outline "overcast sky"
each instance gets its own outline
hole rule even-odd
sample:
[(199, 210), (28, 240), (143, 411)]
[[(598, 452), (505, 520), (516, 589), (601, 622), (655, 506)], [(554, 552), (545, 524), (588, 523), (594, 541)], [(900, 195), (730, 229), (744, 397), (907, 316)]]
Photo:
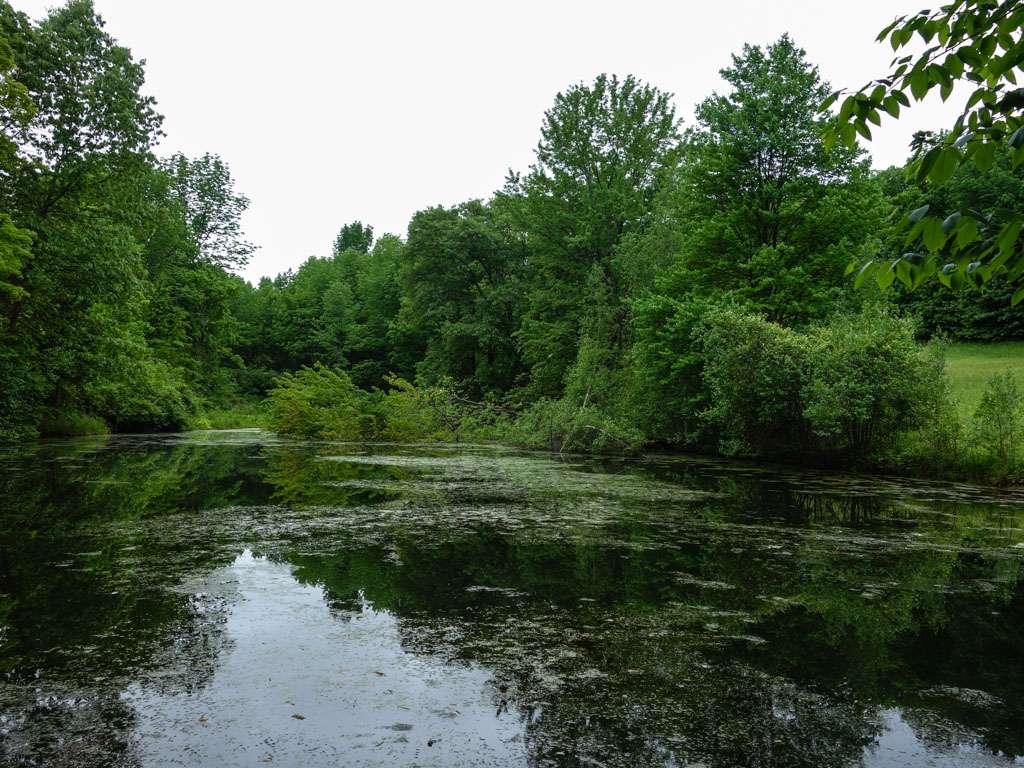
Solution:
[[(788, 31), (833, 85), (857, 85), (885, 71), (893, 53), (888, 46), (874, 43), (875, 34), (898, 13), (920, 10), (922, 0), (863, 0), (854, 4), (829, 0), (722, 0), (718, 2), (557, 0), (503, 2), (291, 0), (94, 0), (112, 35), (147, 62), (147, 86), (165, 117), (162, 152), (218, 153), (229, 163), (238, 186), (252, 201), (243, 226), (259, 248), (245, 274), (250, 280), (297, 266), (310, 255), (326, 255), (341, 224), (356, 219), (373, 225), (375, 232), (404, 234), (410, 215), (423, 207), (485, 197), (501, 186), (508, 169), (525, 170), (531, 161), (543, 112), (560, 89), (603, 72), (634, 75), (674, 94), (678, 113), (689, 125), (694, 104), (724, 84), (717, 73), (745, 43), (766, 44)], [(870, 148), (877, 168), (903, 161), (913, 131), (949, 125), (955, 106), (936, 101), (917, 106), (897, 123), (884, 123)], [(15, 7), (37, 17), (54, 4), (53, 0), (12, 0)]]

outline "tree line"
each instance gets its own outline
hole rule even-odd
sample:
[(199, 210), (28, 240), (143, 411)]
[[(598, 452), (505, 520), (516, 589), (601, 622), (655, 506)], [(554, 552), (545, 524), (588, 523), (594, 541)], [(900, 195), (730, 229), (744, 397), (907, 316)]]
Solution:
[[(998, 149), (985, 169), (964, 161), (939, 182), (895, 168), (877, 173), (856, 141), (835, 141), (832, 112), (820, 110), (833, 90), (788, 34), (768, 46), (745, 45), (721, 71), (726, 86), (698, 104), (691, 124), (678, 119), (671, 94), (631, 76), (602, 75), (566, 88), (543, 115), (533, 165), (510, 175), (491, 198), (425, 208), (413, 215), (404, 236), (376, 233), (359, 220), (343, 225), (330, 253), (251, 286), (235, 274), (254, 249), (239, 229), (247, 202), (218, 156), (158, 158), (161, 118), (152, 99), (142, 95), (143, 67), (110, 37), (88, 0), (74, 0), (36, 23), (0, 2), (0, 178), (0, 433), (8, 437), (65, 431), (95, 418), (118, 430), (174, 429), (196, 424), (225, 403), (264, 398), (278, 380), (277, 411), (310, 402), (305, 384), (349, 402), (349, 391), (409, 394), (406, 383), (474, 410), (473, 424), (500, 428), (525, 443), (583, 450), (648, 444), (766, 454), (777, 417), (801, 433), (777, 444), (876, 455), (899, 430), (924, 428), (942, 383), (920, 342), (932, 337), (992, 340), (1024, 338), (1024, 316), (1010, 305), (1015, 283), (1002, 275), (955, 292), (935, 284), (882, 291), (893, 279), (853, 282), (848, 270), (904, 251), (906, 210), (975, 210), (993, 225), (1022, 209), (1024, 182), (1010, 147)], [(842, 369), (883, 372), (887, 392), (863, 378), (856, 413), (824, 412), (850, 407), (833, 386)], [(784, 409), (773, 372), (792, 364), (798, 388)], [(865, 438), (854, 421), (877, 420), (890, 414), (892, 434)], [(917, 163), (945, 134), (918, 135), (907, 161)], [(814, 364), (822, 349), (830, 349), (835, 371)], [(935, 376), (901, 378), (892, 372), (933, 370)], [(759, 353), (766, 379), (757, 383)]]

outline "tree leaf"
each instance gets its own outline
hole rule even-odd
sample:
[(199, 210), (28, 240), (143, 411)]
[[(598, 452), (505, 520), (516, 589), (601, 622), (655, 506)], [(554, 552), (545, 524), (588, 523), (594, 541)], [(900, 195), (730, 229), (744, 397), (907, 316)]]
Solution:
[(986, 172), (992, 168), (995, 159), (996, 151), (996, 146), (994, 142), (986, 142), (975, 144), (976, 148), (973, 157), (974, 162), (982, 172)]
[(971, 217), (960, 219), (957, 229), (956, 242), (957, 247), (961, 249), (978, 239), (978, 225), (976, 220)]
[(835, 91), (824, 100), (819, 107), (819, 112), (826, 112), (834, 105), (841, 93), (841, 91)]
[(910, 212), (908, 218), (909, 224), (915, 224), (927, 214), (931, 204), (926, 204)]
[(849, 120), (853, 113), (853, 110), (856, 103), (855, 97), (851, 95), (844, 100), (840, 108), (837, 118), (838, 122), (843, 123)]
[(960, 162), (960, 152), (950, 147), (941, 147), (938, 157), (928, 174), (929, 181), (937, 185), (943, 183), (949, 179), (958, 167)]
[(914, 69), (909, 76), (909, 82), (911, 93), (917, 101), (922, 100), (929, 90), (929, 83), (927, 73), (922, 69)]
[(922, 221), (922, 241), (929, 250), (936, 251), (942, 248), (946, 241), (947, 237), (938, 218), (931, 217)]
[(886, 112), (895, 118), (899, 118), (900, 112), (900, 108), (899, 101), (894, 96), (890, 95), (883, 100), (882, 105)]
[(913, 270), (913, 266), (907, 261), (903, 259), (898, 259), (892, 264), (895, 269), (896, 276), (903, 284), (909, 288), (913, 288), (913, 280), (912, 276)]
[(917, 174), (917, 179), (923, 181), (928, 177), (935, 165), (942, 151), (942, 147), (936, 146), (927, 151), (921, 159)]
[(859, 289), (875, 268), (875, 264), (874, 260), (869, 260), (863, 265), (855, 278), (854, 286)]
[(1024, 226), (1024, 222), (1017, 220), (1005, 225), (997, 238), (997, 245), (1001, 254), (1008, 254), (1012, 252)]
[(876, 270), (875, 276), (876, 282), (880, 289), (884, 291), (890, 287), (896, 278), (896, 274), (891, 265), (888, 265), (887, 268)]

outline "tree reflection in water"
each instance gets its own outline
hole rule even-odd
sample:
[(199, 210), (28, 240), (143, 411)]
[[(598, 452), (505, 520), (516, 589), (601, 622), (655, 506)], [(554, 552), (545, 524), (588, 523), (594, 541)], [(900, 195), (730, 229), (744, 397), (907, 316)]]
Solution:
[[(494, 448), (285, 444), (261, 434), (223, 433), (172, 438), (124, 438), (46, 443), (0, 456), (0, 700), (0, 756), (12, 764), (91, 765), (249, 765), (261, 759), (305, 764), (422, 764), (637, 765), (891, 765), (900, 749), (913, 766), (955, 757), (961, 765), (1001, 765), (1024, 753), (1024, 562), (1023, 499), (965, 487), (813, 475), (686, 459), (615, 462), (525, 454)], [(281, 700), (313, 693), (296, 720)], [(378, 634), (354, 635), (358, 626), (376, 626)], [(409, 721), (394, 719), (401, 699)]]

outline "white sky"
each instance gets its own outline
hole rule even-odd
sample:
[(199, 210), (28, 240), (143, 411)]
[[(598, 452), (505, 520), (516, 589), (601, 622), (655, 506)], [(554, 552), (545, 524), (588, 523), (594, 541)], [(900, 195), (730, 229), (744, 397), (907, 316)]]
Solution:
[[(558, 91), (602, 72), (634, 75), (674, 94), (678, 114), (690, 124), (694, 105), (723, 83), (717, 73), (746, 42), (766, 44), (788, 31), (834, 86), (857, 86), (886, 70), (893, 53), (887, 44), (874, 44), (874, 35), (898, 13), (919, 11), (923, 0), (773, 0), (667, 1), (525, 0), (504, 3), (448, 0), (275, 0), (94, 0), (112, 35), (147, 62), (147, 87), (165, 118), (162, 152), (218, 153), (229, 163), (239, 189), (253, 201), (243, 223), (249, 238), (260, 246), (244, 275), (252, 279), (296, 266), (311, 255), (326, 255), (341, 224), (355, 219), (404, 236), (409, 217), (420, 208), (488, 196), (502, 185), (507, 169), (525, 170), (532, 160), (542, 115)], [(936, 101), (917, 105), (898, 122), (883, 124), (870, 148), (878, 168), (903, 161), (913, 131), (950, 125), (956, 107)], [(15, 7), (37, 18), (55, 4), (53, 0), (12, 0)]]

